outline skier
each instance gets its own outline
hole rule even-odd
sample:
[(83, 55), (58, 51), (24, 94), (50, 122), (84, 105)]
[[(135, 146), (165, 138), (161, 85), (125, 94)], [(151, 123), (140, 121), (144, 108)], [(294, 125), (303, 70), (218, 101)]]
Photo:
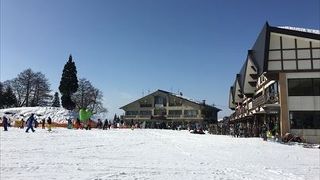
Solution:
[(102, 122), (99, 118), (96, 126), (96, 128), (97, 128), (101, 129), (102, 127)]
[(8, 129), (8, 120), (4, 115), (3, 117), (3, 121), (2, 122), (4, 129), (4, 131), (8, 131), (7, 127)]
[(111, 127), (111, 120), (109, 120), (108, 127), (109, 130)]
[(72, 129), (72, 122), (70, 118), (68, 119), (67, 120), (68, 124), (67, 127), (68, 129)]
[(31, 115), (27, 120), (27, 127), (26, 132), (27, 134), (30, 128), (32, 131), (33, 132), (35, 132), (34, 128), (33, 130), (33, 125), (34, 121), (36, 121), (34, 117), (34, 116), (33, 112)]
[(263, 140), (266, 141), (267, 141), (267, 127), (265, 123), (262, 125), (261, 131)]
[(42, 119), (42, 129), (45, 129), (45, 119)]
[(106, 118), (103, 125), (103, 130), (107, 130), (108, 128), (108, 120)]
[(21, 119), (21, 123), (20, 128), (23, 129), (24, 129), (24, 122), (25, 124), (24, 119)]
[(50, 117), (49, 116), (47, 120), (48, 128), (49, 133), (51, 131), (51, 127), (52, 121)]

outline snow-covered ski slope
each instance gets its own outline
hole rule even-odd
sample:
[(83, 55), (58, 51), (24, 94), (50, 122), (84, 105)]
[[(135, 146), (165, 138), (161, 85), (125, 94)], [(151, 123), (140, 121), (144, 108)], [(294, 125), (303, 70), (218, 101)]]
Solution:
[(82, 130), (71, 130), (60, 128), (56, 128), (50, 133), (45, 130), (37, 128), (35, 133), (25, 133), (23, 129), (10, 128), (8, 132), (0, 131), (1, 142), (1, 179), (8, 180), (63, 179), (147, 179), (167, 180), (174, 179), (180, 180), (190, 179), (233, 179), (247, 179), (258, 180), (271, 179), (280, 180), (319, 179), (320, 165), (320, 149), (309, 149), (296, 145), (290, 146), (272, 142), (265, 142), (257, 138), (234, 138), (227, 136), (191, 134), (187, 131), (158, 130), (144, 129), (113, 129), (105, 131), (95, 129), (90, 131)]

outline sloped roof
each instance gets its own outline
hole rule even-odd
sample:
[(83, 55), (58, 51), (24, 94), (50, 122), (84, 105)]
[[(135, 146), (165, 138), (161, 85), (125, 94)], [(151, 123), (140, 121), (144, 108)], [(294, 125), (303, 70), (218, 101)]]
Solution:
[(174, 96), (178, 98), (182, 99), (195, 104), (208, 107), (216, 109), (217, 111), (221, 111), (221, 109), (215, 107), (207, 104), (203, 104), (201, 101), (197, 101), (190, 98), (188, 98), (182, 95), (173, 93), (171, 92), (166, 91), (158, 89), (158, 90), (147, 95), (141, 98), (126, 105), (122, 107), (119, 108), (122, 109), (126, 106), (130, 104), (138, 101), (144, 98), (157, 92), (161, 92), (169, 95)]
[(252, 48), (251, 47), (252, 53), (252, 58), (253, 62), (256, 66), (258, 69), (258, 74), (260, 75), (265, 71), (267, 70), (267, 60), (268, 54), (267, 54), (269, 47), (270, 37), (270, 33), (272, 32), (282, 34), (311, 39), (320, 40), (320, 35), (318, 34), (320, 30), (314, 30), (303, 28), (296, 28), (287, 26), (283, 26), (275, 27), (271, 26), (266, 22)]

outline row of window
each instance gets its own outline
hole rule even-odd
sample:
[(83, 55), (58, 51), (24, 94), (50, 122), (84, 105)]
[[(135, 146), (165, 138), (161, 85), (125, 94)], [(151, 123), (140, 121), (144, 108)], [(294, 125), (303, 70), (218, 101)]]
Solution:
[[(126, 115), (152, 115), (152, 111), (144, 110), (146, 111), (126, 111)], [(198, 110), (184, 110), (184, 115), (186, 116), (193, 117), (198, 115)], [(182, 115), (182, 110), (169, 110), (169, 115)], [(162, 109), (157, 109), (159, 110), (154, 110), (154, 114), (157, 115), (166, 115), (166, 110)]]
[(291, 96), (320, 96), (320, 78), (305, 78), (301, 79), (288, 79), (288, 95)]
[(290, 111), (289, 114), (291, 129), (320, 129), (320, 111)]
[[(317, 59), (320, 58), (320, 49), (312, 49), (312, 51), (309, 50), (311, 49), (306, 49), (308, 50), (297, 50), (297, 55), (295, 50), (283, 50), (282, 53), (282, 57), (284, 60), (287, 59), (311, 59), (311, 51), (312, 53), (312, 57), (313, 59)], [(269, 59), (270, 61), (275, 60), (281, 60), (281, 51), (269, 51)]]

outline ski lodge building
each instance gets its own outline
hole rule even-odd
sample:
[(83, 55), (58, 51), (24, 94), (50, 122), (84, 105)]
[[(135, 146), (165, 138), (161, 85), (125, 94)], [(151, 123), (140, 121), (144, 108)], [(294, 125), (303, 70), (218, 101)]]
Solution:
[(189, 126), (194, 127), (197, 125), (204, 126), (208, 124), (217, 122), (217, 113), (221, 110), (217, 108), (206, 104), (205, 101), (199, 102), (183, 97), (181, 93), (179, 95), (169, 92), (161, 90), (158, 90), (152, 93), (126, 105), (120, 108), (124, 110), (126, 114), (122, 118), (126, 124), (136, 123), (140, 124), (144, 123), (146, 128), (174, 128), (179, 126), (183, 129), (185, 129)]
[(254, 136), (258, 136), (260, 130), (263, 123), (269, 124), (271, 122), (279, 135), (284, 136), (287, 132), (301, 137), (311, 143), (320, 143), (320, 35), (319, 30), (313, 30), (300, 28), (286, 27), (273, 27), (266, 23), (253, 46), (249, 51), (242, 67), (239, 73), (235, 75), (235, 80), (230, 89), (229, 100), (229, 108), (235, 112), (230, 116), (230, 124), (241, 124), (246, 127), (249, 133)]

